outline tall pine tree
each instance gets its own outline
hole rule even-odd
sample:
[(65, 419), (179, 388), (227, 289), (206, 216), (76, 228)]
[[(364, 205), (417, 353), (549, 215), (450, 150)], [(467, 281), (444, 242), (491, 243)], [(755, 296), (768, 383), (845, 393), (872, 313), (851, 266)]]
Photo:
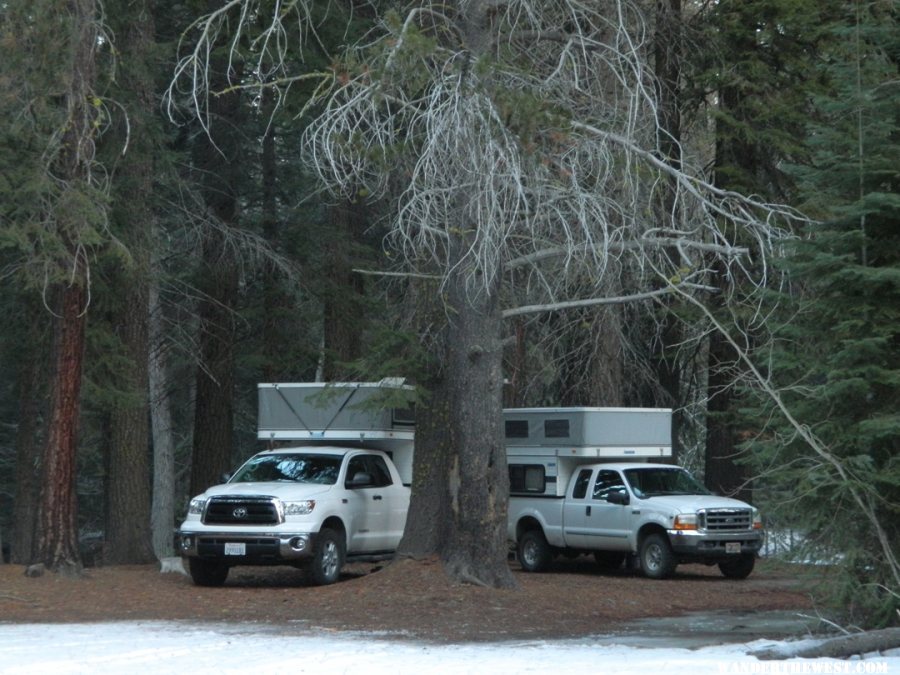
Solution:
[(760, 466), (769, 469), (767, 481), (787, 499), (780, 500), (780, 515), (808, 533), (807, 543), (819, 554), (834, 558), (833, 575), (822, 588), (857, 621), (884, 623), (895, 618), (900, 603), (897, 562), (900, 557), (900, 318), (900, 170), (900, 90), (897, 85), (900, 36), (896, 3), (844, 3), (845, 14), (826, 28), (828, 41), (819, 65), (828, 92), (816, 99), (808, 128), (811, 163), (795, 172), (808, 212), (820, 220), (796, 246), (788, 266), (798, 292), (798, 303), (779, 331), (780, 345), (771, 362), (771, 374), (784, 388), (781, 395), (794, 416), (809, 427), (833, 462), (804, 442), (790, 429), (775, 428), (755, 445)]

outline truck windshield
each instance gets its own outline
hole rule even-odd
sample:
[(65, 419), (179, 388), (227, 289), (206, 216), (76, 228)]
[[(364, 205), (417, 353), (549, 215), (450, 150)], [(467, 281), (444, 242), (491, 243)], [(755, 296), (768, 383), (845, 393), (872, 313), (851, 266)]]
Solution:
[(292, 454), (279, 453), (257, 455), (246, 462), (230, 479), (228, 483), (251, 482), (294, 482), (332, 485), (336, 483), (343, 457), (338, 455), (306, 454), (302, 453)]
[(639, 498), (668, 495), (707, 495), (712, 494), (685, 470), (678, 468), (634, 468), (625, 470), (625, 476), (634, 494)]

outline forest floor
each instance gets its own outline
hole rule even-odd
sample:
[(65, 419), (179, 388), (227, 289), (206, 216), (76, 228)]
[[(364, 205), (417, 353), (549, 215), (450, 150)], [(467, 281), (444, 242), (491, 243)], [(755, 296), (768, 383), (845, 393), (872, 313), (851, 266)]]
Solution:
[(630, 571), (601, 572), (591, 557), (560, 561), (546, 574), (526, 574), (512, 563), (518, 590), (496, 590), (450, 583), (438, 563), (406, 560), (385, 566), (370, 564), (348, 564), (339, 583), (324, 587), (311, 586), (303, 572), (292, 568), (233, 568), (224, 588), (194, 587), (189, 577), (176, 573), (160, 573), (157, 565), (88, 567), (80, 577), (72, 578), (49, 574), (29, 579), (20, 565), (0, 565), (0, 623), (136, 621), (245, 622), (271, 625), (285, 631), (364, 631), (395, 637), (443, 642), (579, 638), (613, 631), (627, 621), (651, 617), (672, 617), (718, 611), (741, 613), (780, 611), (810, 613), (813, 601), (803, 589), (798, 568), (760, 561), (751, 577), (739, 582), (722, 577), (715, 566), (681, 565), (673, 579), (655, 582)]

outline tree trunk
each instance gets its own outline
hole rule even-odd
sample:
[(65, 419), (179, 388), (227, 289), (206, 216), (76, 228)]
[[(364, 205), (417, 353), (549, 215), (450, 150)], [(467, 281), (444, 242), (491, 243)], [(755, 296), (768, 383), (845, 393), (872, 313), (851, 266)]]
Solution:
[(329, 207), (331, 232), (326, 244), (325, 259), (327, 274), (323, 329), (324, 343), (324, 381), (344, 380), (348, 371), (342, 364), (358, 358), (362, 355), (362, 333), (364, 309), (362, 302), (364, 290), (361, 276), (353, 272), (354, 251), (367, 225), (363, 204), (346, 201)]
[[(93, 225), (88, 214), (67, 208), (60, 202), (50, 216), (64, 254), (59, 261), (58, 277), (68, 279), (56, 284), (58, 302), (56, 315), (51, 400), (42, 470), (41, 490), (35, 557), (52, 571), (79, 573), (81, 568), (78, 548), (76, 514), (76, 455), (88, 298), (88, 261), (81, 237)], [(95, 123), (99, 112), (92, 102), (95, 73), (98, 16), (95, 0), (70, 0), (59, 4), (59, 15), (68, 17), (71, 23), (71, 51), (66, 62), (70, 68), (62, 101), (67, 111), (67, 120), (53, 168), (57, 180), (65, 186), (62, 191), (87, 191), (91, 183), (91, 166), (95, 138), (101, 125)]]
[[(654, 69), (658, 84), (658, 111), (660, 129), (658, 147), (659, 156), (672, 166), (680, 169), (682, 165), (681, 148), (681, 73), (683, 54), (683, 37), (682, 0), (656, 0), (656, 28), (654, 38)], [(667, 405), (673, 408), (672, 425), (672, 462), (678, 463), (681, 453), (680, 434), (683, 422), (682, 364), (679, 359), (678, 350), (684, 339), (680, 321), (667, 308), (662, 320), (656, 363), (657, 380), (669, 399)], [(668, 177), (659, 184), (661, 193), (657, 202), (658, 218), (661, 223), (672, 222), (675, 230), (680, 229), (680, 214), (677, 201), (677, 185), (673, 177)], [(667, 253), (671, 261), (678, 261), (678, 251), (670, 249)]]
[(494, 283), (481, 284), (481, 272), (472, 269), (471, 263), (461, 259), (462, 242), (451, 242), (451, 247), (458, 247), (455, 256), (451, 253), (451, 272), (446, 287), (449, 321), (447, 329), (447, 394), (450, 414), (446, 424), (452, 441), (445, 464), (445, 480), (449, 503), (443, 519), (445, 530), (441, 556), (449, 575), (458, 580), (493, 587), (515, 587), (515, 582), (508, 567), (507, 520), (509, 482), (502, 425), (502, 315), (499, 303), (499, 274)]
[(175, 523), (175, 454), (171, 402), (168, 391), (167, 359), (168, 349), (163, 326), (163, 310), (160, 302), (158, 271), (154, 266), (148, 288), (149, 320), (148, 384), (153, 450), (153, 473), (152, 504), (150, 521), (153, 550), (157, 558), (162, 559), (174, 555), (173, 530)]
[[(734, 412), (733, 385), (735, 378), (730, 369), (738, 364), (737, 354), (718, 331), (713, 331), (710, 337), (708, 372), (707, 434), (705, 460), (705, 485), (714, 492), (750, 501), (752, 493), (748, 468), (736, 462), (739, 453), (734, 432)], [(741, 167), (739, 175), (753, 172), (755, 154), (751, 144), (743, 142), (731, 134), (717, 128), (715, 167), (715, 184), (724, 189), (740, 189), (747, 188), (728, 179), (736, 173), (736, 167)], [(724, 111), (731, 113), (738, 110), (741, 95), (734, 86), (725, 86), (719, 93), (719, 104)], [(724, 297), (727, 283), (725, 266), (720, 264), (716, 266), (714, 282), (723, 289), (717, 297)], [(748, 38), (751, 45), (756, 38)]]
[(125, 364), (126, 390), (133, 394), (133, 401), (126, 400), (111, 411), (109, 456), (107, 482), (107, 507), (104, 552), (104, 562), (111, 564), (137, 564), (150, 562), (153, 558), (150, 524), (151, 502), (151, 477), (149, 447), (150, 437), (148, 419), (148, 347), (147, 318), (148, 296), (144, 279), (134, 277), (119, 287), (126, 291), (127, 305), (119, 319), (119, 334), (126, 349), (127, 359)]
[(446, 381), (440, 374), (433, 381), (418, 383), (429, 390), (427, 402), (417, 407), (416, 435), (411, 498), (404, 534), (397, 551), (398, 557), (410, 557), (418, 560), (440, 555), (445, 536), (446, 515), (450, 510), (450, 505), (447, 480), (449, 474), (448, 463), (454, 443), (453, 433), (455, 429), (450, 423), (451, 411)]
[(233, 310), (237, 295), (237, 278), (232, 262), (223, 256), (224, 240), (220, 235), (208, 237), (203, 248), (204, 269), (211, 286), (206, 286), (206, 294), (200, 303), (200, 363), (197, 369), (194, 418), (192, 465), (190, 484), (190, 495), (200, 494), (208, 487), (222, 482), (222, 474), (230, 470), (232, 461), (234, 340), (235, 336)]
[(729, 366), (735, 362), (735, 356), (730, 346), (718, 332), (713, 332), (710, 338), (709, 359), (706, 454), (705, 459), (705, 486), (717, 494), (735, 497), (744, 501), (750, 501), (752, 493), (747, 467), (737, 462), (739, 451), (736, 446), (733, 415), (733, 378)]
[[(17, 375), (19, 406), (17, 418), (16, 443), (15, 503), (13, 518), (14, 527), (12, 539), (7, 536), (7, 541), (11, 547), (11, 559), (13, 563), (24, 564), (31, 562), (37, 519), (41, 466), (40, 447), (38, 441), (39, 421), (42, 413), (40, 404), (47, 374), (38, 357), (46, 354), (41, 350), (47, 346), (38, 334), (37, 321), (31, 320), (27, 324), (26, 343), (22, 345), (22, 357)], [(23, 299), (23, 303), (28, 303), (28, 299)]]
[[(80, 573), (81, 567), (77, 536), (76, 511), (76, 454), (86, 317), (86, 293), (84, 287), (77, 283), (59, 289), (60, 313), (55, 322), (56, 328), (54, 370), (51, 382), (51, 400), (46, 445), (43, 460), (35, 560), (44, 564), (48, 569), (65, 573)], [(79, 268), (84, 264), (79, 255)]]
[[(798, 645), (786, 644), (780, 647), (770, 648), (748, 652), (759, 660), (783, 660), (795, 658), (803, 658), (814, 659), (819, 658), (846, 659), (852, 656), (876, 653), (881, 653), (900, 648), (900, 626), (851, 634), (828, 639), (819, 644), (810, 645), (806, 644)], [(862, 664), (857, 661), (852, 670), (868, 671), (869, 669), (859, 668)], [(878, 659), (868, 662), (875, 666), (879, 664)], [(871, 672), (877, 672), (879, 668), (873, 667)]]
[[(263, 286), (263, 312), (261, 332), (263, 357), (262, 376), (266, 381), (274, 382), (279, 380), (287, 365), (284, 356), (285, 340), (289, 338), (281, 329), (281, 325), (292, 309), (289, 296), (284, 292), (277, 272), (270, 264), (264, 269)], [(262, 123), (267, 125), (262, 141), (261, 164), (261, 191), (262, 195), (261, 214), (262, 234), (266, 241), (277, 248), (280, 240), (280, 223), (278, 201), (278, 158), (276, 140), (276, 124), (274, 118), (276, 98), (270, 90), (264, 88), (260, 93), (261, 101)]]
[(437, 290), (430, 287), (420, 293), (422, 300), (417, 308), (418, 321), (431, 325), (448, 315), (451, 321), (445, 326), (442, 368), (430, 382), (420, 383), (431, 392), (427, 402), (418, 408), (412, 497), (404, 535), (397, 555), (421, 559), (433, 556), (440, 557), (450, 578), (479, 585), (508, 588), (516, 585), (509, 568), (507, 539), (508, 477), (502, 422), (502, 319), (496, 287), (471, 289), (466, 282), (478, 276), (464, 263), (457, 266), (444, 287), (447, 306), (435, 305), (432, 299)]
[(128, 23), (115, 16), (113, 25), (119, 24), (115, 33), (123, 38), (120, 48), (121, 71), (119, 76), (129, 114), (131, 139), (117, 174), (117, 198), (112, 215), (131, 253), (132, 266), (121, 274), (118, 286), (124, 301), (116, 321), (117, 332), (126, 352), (122, 389), (132, 394), (111, 410), (104, 561), (113, 564), (139, 564), (153, 560), (150, 523), (151, 513), (151, 475), (148, 388), (149, 344), (148, 321), (150, 258), (150, 236), (155, 218), (152, 209), (154, 169), (154, 150), (151, 117), (154, 103), (153, 85), (145, 66), (152, 53), (154, 25), (146, 0), (130, 3)]
[[(234, 129), (241, 121), (240, 94), (235, 91), (210, 99), (211, 138), (197, 138), (195, 149), (195, 162), (199, 173), (209, 218), (214, 221), (203, 241), (197, 286), (201, 292), (199, 307), (200, 352), (196, 380), (192, 464), (190, 486), (191, 495), (203, 492), (209, 486), (220, 483), (222, 474), (230, 470), (232, 463), (234, 348), (235, 334), (234, 315), (238, 294), (238, 271), (227, 232), (238, 220), (238, 187), (241, 179), (240, 138)], [(222, 57), (213, 62), (211, 87), (218, 91), (226, 86), (225, 70), (229, 65)], [(239, 80), (240, 72), (231, 76)]]

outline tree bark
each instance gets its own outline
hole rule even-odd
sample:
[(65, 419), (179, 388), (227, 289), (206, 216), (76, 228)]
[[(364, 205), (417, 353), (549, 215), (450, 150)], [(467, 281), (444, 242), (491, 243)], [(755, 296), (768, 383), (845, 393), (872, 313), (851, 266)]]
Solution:
[(429, 390), (427, 402), (417, 407), (416, 437), (410, 505), (403, 537), (398, 548), (397, 557), (408, 557), (419, 560), (440, 555), (445, 537), (445, 515), (451, 510), (447, 485), (448, 463), (454, 443), (453, 433), (455, 429), (450, 423), (451, 413), (447, 383), (442, 375), (437, 375), (432, 381), (418, 383)]
[[(710, 335), (708, 371), (708, 400), (706, 430), (707, 434), (705, 458), (705, 485), (714, 492), (750, 502), (752, 496), (749, 469), (736, 461), (739, 455), (734, 430), (733, 374), (729, 370), (739, 362), (737, 356), (727, 341), (717, 330)], [(715, 184), (719, 188), (739, 190), (746, 187), (728, 177), (734, 176), (736, 167), (741, 167), (741, 173), (754, 170), (753, 164), (756, 154), (750, 145), (717, 127), (715, 167)], [(739, 109), (740, 94), (735, 87), (728, 85), (719, 91), (719, 104), (725, 112), (733, 113)], [(714, 282), (724, 291), (717, 296), (723, 298), (727, 283), (725, 265), (717, 264)], [(749, 44), (743, 49), (751, 49), (755, 38), (748, 38)]]
[[(64, 279), (55, 285), (57, 304), (50, 411), (43, 465), (35, 558), (52, 571), (79, 573), (81, 569), (77, 537), (76, 508), (76, 456), (88, 296), (88, 259), (80, 237), (93, 226), (87, 213), (75, 211), (59, 204), (52, 214), (53, 224), (64, 254), (59, 260), (58, 278)], [(95, 53), (97, 46), (97, 9), (95, 0), (70, 0), (59, 4), (59, 14), (68, 17), (71, 23), (69, 65), (67, 88), (62, 98), (67, 114), (67, 123), (52, 167), (57, 178), (70, 191), (90, 190), (95, 138), (101, 125), (94, 124), (99, 112), (92, 103), (96, 74)]]
[(151, 473), (149, 447), (148, 368), (148, 339), (147, 317), (148, 297), (145, 278), (132, 278), (124, 284), (128, 303), (120, 317), (119, 334), (127, 354), (125, 373), (127, 380), (126, 388), (131, 390), (134, 399), (122, 401), (111, 411), (110, 426), (110, 441), (107, 483), (107, 509), (103, 561), (110, 564), (138, 564), (150, 562), (153, 558), (150, 524), (151, 504)]
[[(70, 574), (78, 574), (82, 568), (78, 547), (76, 516), (76, 456), (86, 317), (86, 291), (78, 282), (58, 289), (60, 314), (55, 321), (56, 329), (54, 370), (51, 382), (51, 399), (46, 446), (43, 459), (35, 561), (43, 563), (50, 570)], [(77, 257), (79, 268), (85, 264)]]
[(121, 22), (116, 33), (123, 38), (120, 49), (121, 71), (120, 76), (127, 102), (131, 139), (117, 174), (117, 198), (112, 214), (131, 253), (132, 267), (120, 274), (118, 287), (125, 302), (119, 309), (116, 325), (126, 356), (122, 389), (132, 394), (111, 410), (104, 561), (113, 564), (138, 564), (153, 561), (151, 530), (151, 478), (149, 412), (149, 338), (148, 317), (151, 232), (155, 218), (152, 208), (154, 169), (153, 131), (150, 116), (154, 106), (154, 87), (144, 64), (152, 55), (154, 25), (147, 0), (130, 3), (129, 21)]
[(232, 460), (234, 343), (235, 335), (233, 311), (237, 295), (237, 277), (231, 261), (223, 255), (224, 239), (217, 234), (208, 238), (203, 247), (204, 272), (211, 286), (207, 286), (204, 297), (200, 302), (200, 363), (197, 367), (194, 419), (192, 463), (190, 489), (192, 496), (201, 493), (208, 487), (222, 482), (222, 475), (231, 468)]
[(150, 521), (153, 550), (157, 558), (162, 559), (174, 555), (173, 530), (175, 523), (175, 450), (171, 404), (168, 389), (168, 347), (163, 326), (163, 311), (159, 296), (158, 269), (154, 266), (148, 288), (149, 318), (148, 386), (153, 450), (153, 480)]
[(792, 658), (832, 658), (839, 659), (859, 655), (886, 651), (900, 648), (900, 627), (888, 628), (841, 636), (827, 640), (820, 644), (809, 646), (798, 646), (786, 645), (781, 648), (773, 648), (754, 651), (749, 654), (761, 660), (782, 660)]
[(747, 468), (738, 462), (739, 453), (734, 432), (733, 407), (733, 381), (729, 366), (734, 364), (736, 357), (724, 338), (714, 331), (710, 337), (707, 417), (706, 427), (705, 484), (708, 489), (718, 494), (734, 497), (749, 502), (753, 495)]
[(353, 272), (354, 251), (367, 225), (363, 204), (346, 201), (329, 207), (331, 230), (326, 246), (325, 261), (327, 274), (323, 329), (324, 345), (324, 381), (344, 380), (348, 370), (342, 365), (360, 357), (362, 353), (362, 333), (364, 308), (362, 304), (364, 290), (361, 276)]
[[(235, 334), (234, 315), (238, 294), (238, 271), (227, 231), (238, 221), (238, 187), (242, 176), (239, 155), (241, 144), (235, 128), (241, 121), (241, 104), (239, 92), (232, 92), (211, 98), (211, 138), (199, 138), (195, 147), (195, 163), (200, 175), (201, 187), (211, 223), (203, 241), (197, 285), (201, 292), (199, 307), (200, 349), (196, 379), (192, 464), (190, 484), (191, 495), (201, 493), (208, 487), (221, 482), (221, 476), (231, 468), (233, 443), (234, 349)], [(227, 85), (225, 70), (229, 65), (222, 57), (214, 60), (211, 85), (216, 92)], [(239, 81), (240, 72), (231, 76)]]
[(44, 355), (47, 346), (39, 334), (36, 320), (31, 320), (28, 325), (17, 375), (19, 404), (16, 442), (15, 504), (13, 518), (14, 528), (12, 538), (6, 537), (11, 549), (11, 562), (25, 564), (31, 561), (37, 520), (41, 467), (41, 449), (38, 439), (42, 395), (47, 376), (39, 357)]
[[(445, 530), (441, 556), (448, 574), (458, 580), (493, 587), (515, 587), (515, 582), (508, 567), (507, 522), (509, 480), (502, 426), (502, 333), (503, 321), (499, 300), (500, 275), (496, 275), (493, 283), (483, 283), (481, 273), (460, 256), (466, 241), (451, 242), (451, 272), (446, 287), (449, 321), (447, 332), (447, 393), (450, 414), (447, 424), (452, 442), (445, 463), (445, 479), (449, 502), (443, 520)], [(451, 235), (451, 239), (460, 239), (465, 235)]]
[[(659, 137), (658, 144), (660, 158), (678, 169), (682, 167), (681, 146), (681, 107), (682, 101), (681, 74), (683, 55), (683, 24), (681, 0), (656, 0), (656, 26), (654, 38), (654, 69), (658, 84)], [(679, 319), (673, 315), (667, 304), (662, 323), (656, 362), (656, 371), (659, 384), (668, 397), (668, 405), (673, 408), (672, 423), (672, 462), (677, 463), (681, 454), (680, 434), (683, 423), (682, 365), (678, 355), (678, 346), (682, 344), (684, 336)], [(660, 223), (673, 222), (674, 229), (680, 229), (676, 180), (671, 175), (660, 183), (661, 192), (656, 207)], [(670, 250), (667, 254), (672, 261), (678, 261), (678, 251)]]

